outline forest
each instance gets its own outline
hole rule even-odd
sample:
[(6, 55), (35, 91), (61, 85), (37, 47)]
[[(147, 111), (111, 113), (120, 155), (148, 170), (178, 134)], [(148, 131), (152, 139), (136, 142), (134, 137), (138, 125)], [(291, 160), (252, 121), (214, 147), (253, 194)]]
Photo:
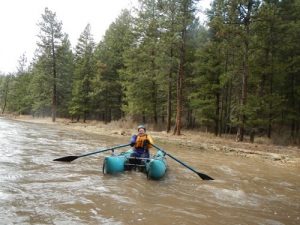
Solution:
[(51, 116), (53, 122), (58, 118), (69, 118), (75, 121), (98, 120), (106, 123), (122, 120), (129, 120), (152, 125), (158, 129), (180, 135), (182, 129), (192, 129), (214, 133), (217, 137), (226, 134), (234, 134), (237, 141), (244, 141), (247, 134), (252, 142), (256, 136), (263, 136), (271, 139), (274, 144), (300, 144), (300, 0), (213, 0), (210, 9), (206, 11), (207, 19), (206, 23), (201, 23), (199, 17), (198, 0), (139, 0), (139, 4), (131, 9), (124, 9), (118, 17), (109, 27), (99, 43), (94, 42), (90, 24), (86, 25), (73, 49), (67, 35), (63, 30), (63, 22), (57, 18), (56, 13), (45, 7), (38, 24), (39, 34), (34, 57), (28, 65), (26, 55), (20, 57), (16, 73), (0, 74), (0, 114), (31, 115), (35, 117)]

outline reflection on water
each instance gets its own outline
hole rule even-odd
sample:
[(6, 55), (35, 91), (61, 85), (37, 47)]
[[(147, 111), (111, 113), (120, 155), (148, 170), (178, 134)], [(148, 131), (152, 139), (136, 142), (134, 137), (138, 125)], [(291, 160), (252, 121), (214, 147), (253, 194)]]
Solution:
[(110, 137), (64, 130), (50, 125), (33, 124), (0, 119), (0, 224), (109, 224), (227, 224), (268, 224), (272, 225), (291, 224), (300, 224), (300, 184), (299, 168), (275, 165), (262, 161), (199, 151), (191, 149), (187, 151), (176, 146), (164, 144), (162, 147), (178, 158), (184, 161), (198, 170), (215, 178), (215, 181), (203, 181), (194, 173), (168, 158), (169, 169), (165, 178), (159, 181), (148, 180), (144, 174), (136, 172), (128, 172), (114, 176), (102, 174), (101, 169), (104, 156), (110, 153), (104, 153), (78, 159), (70, 163), (52, 162), (54, 158), (70, 155), (76, 155), (96, 151), (97, 148), (118, 145), (127, 143), (128, 138), (115, 138)]

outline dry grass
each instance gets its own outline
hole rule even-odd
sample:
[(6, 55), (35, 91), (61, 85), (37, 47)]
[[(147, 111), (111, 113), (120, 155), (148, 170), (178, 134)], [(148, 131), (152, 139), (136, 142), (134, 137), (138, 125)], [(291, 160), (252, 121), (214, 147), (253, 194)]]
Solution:
[(122, 119), (120, 120), (111, 121), (108, 125), (114, 128), (125, 129), (130, 129), (134, 128), (138, 126), (138, 124), (134, 122), (127, 119)]

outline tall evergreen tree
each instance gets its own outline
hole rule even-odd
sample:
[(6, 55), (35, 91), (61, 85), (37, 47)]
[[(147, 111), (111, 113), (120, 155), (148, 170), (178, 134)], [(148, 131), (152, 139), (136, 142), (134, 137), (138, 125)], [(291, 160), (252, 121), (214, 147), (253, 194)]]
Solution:
[(74, 73), (74, 57), (73, 53), (71, 49), (71, 44), (69, 40), (67, 35), (65, 35), (63, 40), (62, 41), (62, 45), (58, 48), (57, 53), (57, 100), (58, 110), (59, 116), (63, 116), (65, 117), (69, 115), (68, 109), (72, 98), (72, 85)]
[(48, 113), (52, 111), (51, 110), (52, 98), (51, 97), (53, 93), (52, 86), (52, 77), (49, 76), (49, 70), (47, 70), (48, 66), (48, 59), (46, 55), (42, 55), (35, 58), (33, 63), (31, 83), (30, 84), (30, 94), (34, 100), (33, 103), (32, 108), (32, 112), (33, 116), (47, 116), (52, 115)]
[(108, 30), (107, 30), (103, 39), (99, 44), (96, 49), (95, 55), (98, 62), (97, 80), (96, 78), (93, 83), (94, 97), (94, 109), (105, 122), (108, 122), (119, 119), (123, 116), (122, 108), (123, 98), (123, 91), (119, 74), (119, 70), (123, 69), (124, 65), (123, 60), (123, 54), (125, 49), (129, 49), (132, 42), (132, 17), (128, 10), (124, 10), (118, 18), (110, 26)]
[(282, 69), (283, 85), (281, 90), (285, 101), (284, 108), (281, 120), (283, 125), (289, 127), (290, 133), (289, 137), (290, 137), (291, 142), (300, 143), (300, 82), (300, 75), (299, 77), (300, 69), (300, 47), (298, 43), (300, 36), (300, 2), (297, 0), (287, 0), (283, 1), (279, 1), (280, 8), (279, 9), (279, 14), (281, 19), (281, 23), (279, 23), (280, 29), (280, 44), (278, 45), (279, 51), (278, 59), (282, 64)]
[(133, 34), (135, 38), (130, 48), (124, 54), (125, 70), (122, 71), (123, 83), (125, 90), (125, 96), (126, 104), (124, 108), (124, 111), (131, 115), (136, 116), (142, 115), (140, 119), (145, 123), (148, 117), (156, 124), (158, 121), (159, 108), (158, 103), (158, 93), (160, 90), (160, 84), (158, 81), (158, 72), (159, 68), (157, 60), (159, 52), (159, 37), (158, 33), (159, 23), (158, 24), (159, 16), (159, 12), (157, 6), (157, 1), (155, 0), (146, 1), (146, 0), (139, 1), (140, 5), (135, 21)]
[(14, 112), (20, 114), (30, 114), (33, 102), (30, 94), (31, 78), (31, 73), (29, 68), (27, 65), (27, 59), (25, 55), (26, 54), (23, 54), (18, 61), (17, 72), (13, 78), (12, 81), (12, 92), (9, 98), (9, 108), (10, 112)]
[(39, 40), (38, 45), (40, 54), (43, 55), (43, 60), (44, 72), (46, 76), (51, 76), (49, 85), (51, 85), (52, 92), (51, 96), (52, 96), (51, 106), (52, 112), (52, 120), (54, 123), (56, 119), (57, 103), (57, 50), (62, 44), (63, 33), (62, 32), (62, 22), (58, 21), (56, 17), (56, 14), (47, 8), (45, 8), (45, 12), (42, 16), (42, 21), (38, 24), (40, 28)]
[(5, 111), (7, 106), (8, 101), (8, 97), (10, 93), (10, 84), (12, 79), (12, 75), (8, 75), (6, 76), (2, 76), (0, 81), (0, 101), (1, 105), (0, 106), (2, 110), (1, 109), (1, 114), (4, 114)]
[(72, 100), (69, 111), (72, 116), (77, 116), (77, 120), (79, 120), (80, 116), (83, 116), (83, 121), (86, 122), (87, 116), (91, 111), (92, 97), (91, 99), (92, 93), (92, 80), (94, 79), (96, 72), (96, 65), (94, 53), (95, 45), (91, 32), (90, 24), (89, 23), (79, 37), (78, 42), (76, 46), (75, 61), (75, 65), (74, 78), (72, 90)]
[(186, 66), (187, 60), (186, 62), (187, 40), (187, 35), (188, 27), (193, 23), (197, 0), (183, 0), (178, 2), (179, 6), (179, 11), (177, 19), (179, 36), (178, 46), (179, 52), (179, 62), (177, 76), (177, 86), (176, 109), (176, 116), (174, 134), (179, 135), (181, 134), (182, 118), (183, 102), (183, 97), (184, 81), (186, 70)]
[(176, 77), (178, 66), (178, 53), (177, 49), (178, 37), (178, 29), (177, 18), (179, 11), (179, 5), (177, 0), (166, 0), (162, 1), (158, 1), (158, 7), (160, 14), (160, 47), (161, 51), (159, 57), (160, 66), (161, 70), (160, 75), (161, 73), (160, 81), (165, 91), (164, 95), (166, 96), (165, 104), (166, 112), (166, 131), (170, 133), (171, 129), (173, 112), (173, 105), (175, 105), (176, 87)]
[(256, 127), (265, 128), (267, 131), (267, 136), (271, 138), (273, 123), (280, 114), (280, 108), (282, 108), (283, 100), (280, 96), (279, 89), (276, 87), (279, 83), (280, 76), (278, 76), (279, 62), (277, 62), (276, 56), (279, 43), (280, 32), (278, 24), (281, 22), (278, 13), (279, 5), (279, 1), (264, 1), (261, 6), (254, 22), (253, 30), (255, 30), (255, 34), (253, 42), (253, 53), (250, 59), (250, 64), (252, 68), (252, 78), (250, 81), (253, 90), (250, 92), (248, 108), (251, 108), (253, 113), (250, 116), (249, 120), (252, 127)]

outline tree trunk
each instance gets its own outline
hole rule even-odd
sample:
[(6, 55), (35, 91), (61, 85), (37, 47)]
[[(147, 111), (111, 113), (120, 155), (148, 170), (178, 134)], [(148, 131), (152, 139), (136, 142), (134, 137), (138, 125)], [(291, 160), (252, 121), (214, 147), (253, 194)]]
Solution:
[(219, 104), (220, 100), (220, 94), (218, 93), (216, 93), (216, 105), (215, 120), (215, 136), (218, 136), (220, 128), (220, 108)]
[(156, 76), (155, 60), (155, 51), (152, 47), (151, 52), (151, 60), (152, 78), (153, 78), (152, 81), (151, 95), (152, 101), (152, 106), (153, 120), (156, 125), (158, 123), (157, 106), (157, 86), (155, 80), (153, 80)]
[[(269, 110), (268, 127), (268, 135), (267, 133), (268, 138), (271, 138), (272, 128), (272, 119), (273, 115), (272, 111), (273, 109), (272, 100), (269, 104)], [(272, 97), (273, 93), (273, 75), (274, 71), (273, 58), (273, 54), (271, 54), (271, 65), (270, 82), (270, 94)], [(272, 47), (273, 49), (273, 46)]]
[(155, 124), (159, 123), (158, 122), (157, 107), (157, 88), (155, 83), (153, 80), (152, 87), (152, 92), (153, 106), (152, 104), (153, 108), (153, 119)]
[(255, 133), (255, 131), (252, 127), (250, 134), (250, 142), (253, 143), (254, 143)]
[(219, 127), (218, 136), (220, 136), (221, 138), (223, 131), (223, 125), (224, 109), (224, 95), (223, 91), (221, 91), (220, 104), (219, 122)]
[(86, 123), (87, 114), (88, 113), (84, 112), (83, 117), (83, 123)]
[(142, 119), (144, 125), (146, 123), (146, 119), (145, 112), (143, 112), (143, 114)]
[[(290, 106), (289, 106), (291, 109), (296, 111), (295, 102), (295, 78), (293, 73), (291, 74), (290, 75), (291, 79), (290, 80), (290, 95), (288, 99), (290, 99)], [(290, 135), (293, 140), (295, 137), (296, 122), (294, 118), (291, 119), (290, 130)]]
[(179, 46), (179, 61), (177, 77), (177, 92), (176, 103), (177, 101), (176, 110), (176, 122), (174, 131), (173, 135), (180, 135), (181, 133), (181, 125), (182, 127), (181, 121), (183, 105), (182, 103), (183, 99), (183, 87), (185, 71), (185, 60), (186, 42), (186, 38), (187, 28), (189, 24), (188, 20), (190, 15), (190, 11), (189, 7), (193, 4), (193, 1), (189, 1), (185, 0), (181, 2), (181, 11), (182, 15), (181, 22), (181, 34)]
[(171, 125), (172, 109), (171, 103), (172, 101), (172, 96), (171, 83), (173, 83), (169, 80), (171, 80), (170, 74), (169, 76), (168, 92), (167, 101), (167, 129), (166, 129), (168, 133), (169, 133), (171, 129)]
[(193, 129), (194, 124), (193, 123), (193, 111), (194, 110), (190, 109), (188, 110), (187, 111), (187, 119), (186, 117), (187, 127), (189, 129)]
[(242, 112), (240, 112), (240, 124), (238, 128), (237, 137), (237, 141), (243, 141), (244, 137), (244, 133), (246, 117), (244, 111), (247, 101), (247, 95), (248, 89), (247, 91), (248, 86), (249, 68), (249, 64), (248, 60), (249, 56), (249, 49), (250, 23), (250, 18), (252, 9), (253, 1), (249, 0), (247, 8), (247, 13), (244, 19), (244, 25), (245, 29), (244, 50), (243, 66), (242, 81), (242, 91), (241, 102), (240, 104)]
[[(230, 132), (229, 130), (229, 126), (228, 125), (230, 122), (231, 103), (231, 82), (232, 84), (231, 78), (224, 88), (224, 106), (222, 106), (224, 111), (223, 120), (223, 128), (224, 128), (223, 132), (226, 134)], [(228, 68), (229, 54), (227, 49), (226, 56), (225, 67), (225, 71), (226, 73), (228, 72)]]
[(57, 95), (56, 78), (57, 76), (56, 71), (56, 58), (55, 49), (53, 31), (52, 33), (52, 57), (53, 81), (53, 85), (52, 102), (52, 122), (55, 122), (56, 120), (57, 102)]
[[(173, 63), (171, 63), (168, 76), (168, 86), (167, 103), (167, 132), (169, 133), (171, 129), (171, 125), (172, 109), (171, 102), (172, 104), (172, 79)], [(172, 61), (173, 54), (173, 50), (171, 46), (170, 58), (171, 58)]]
[(186, 30), (185, 28), (182, 32), (182, 37), (180, 49), (180, 56), (179, 67), (177, 77), (177, 96), (176, 103), (177, 101), (176, 110), (176, 124), (173, 135), (180, 135), (181, 133), (181, 123), (182, 105), (182, 101), (183, 83), (184, 75), (185, 51), (185, 40)]
[(4, 100), (4, 104), (2, 110), (2, 114), (4, 114), (6, 108), (8, 95), (9, 89), (9, 81), (10, 77), (7, 77), (5, 87)]

